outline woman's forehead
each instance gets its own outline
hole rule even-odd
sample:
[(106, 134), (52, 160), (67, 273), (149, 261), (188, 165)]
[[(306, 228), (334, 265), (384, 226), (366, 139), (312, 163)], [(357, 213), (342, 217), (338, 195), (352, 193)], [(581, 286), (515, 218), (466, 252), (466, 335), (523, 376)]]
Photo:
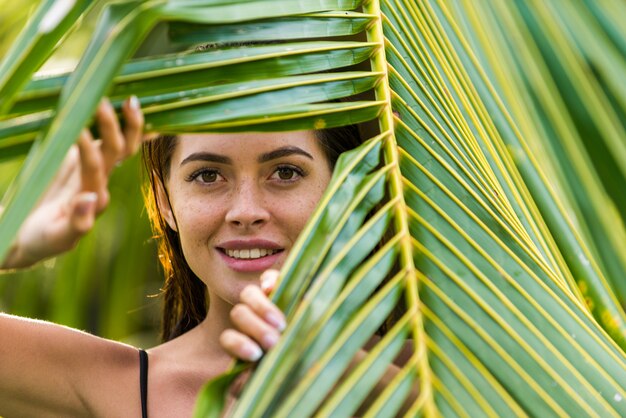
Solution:
[(234, 158), (244, 155), (259, 155), (267, 153), (279, 148), (294, 146), (301, 148), (310, 154), (320, 156), (322, 152), (318, 140), (314, 131), (292, 131), (290, 132), (257, 132), (214, 134), (188, 134), (180, 135), (174, 154), (174, 160), (183, 160), (193, 153), (204, 152), (227, 156)]

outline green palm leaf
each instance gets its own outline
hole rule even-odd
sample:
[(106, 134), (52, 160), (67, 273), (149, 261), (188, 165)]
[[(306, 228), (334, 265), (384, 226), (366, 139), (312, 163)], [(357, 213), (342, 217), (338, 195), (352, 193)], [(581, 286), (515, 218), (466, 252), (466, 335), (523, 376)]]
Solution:
[[(250, 1), (232, 1), (118, 3), (108, 8), (81, 64), (72, 74), (32, 81), (16, 95), (0, 125), (0, 151), (16, 156), (37, 136), (21, 175), (5, 198), (9, 208), (0, 217), (0, 254), (4, 253), (21, 220), (45, 187), (40, 178), (51, 178), (60, 160), (105, 91), (118, 101), (132, 92), (140, 96), (151, 129), (169, 132), (314, 129), (378, 119), (380, 133), (339, 159), (331, 184), (283, 269), (274, 300), (289, 316), (289, 325), (278, 345), (263, 359), (234, 408), (232, 416), (393, 416), (400, 411), (412, 415), (619, 416), (626, 415), (626, 316), (618, 300), (626, 300), (625, 212), (626, 146), (624, 73), (626, 52), (623, 29), (616, 18), (625, 6), (617, 2), (550, 3), (438, 1)], [(185, 21), (171, 24), (171, 38), (183, 45), (214, 43), (209, 50), (125, 62), (156, 21)], [(210, 401), (221, 397), (232, 374), (208, 384), (197, 405), (196, 416), (217, 415), (220, 408)], [(408, 340), (414, 353), (376, 397), (370, 393)], [(367, 354), (360, 350), (384, 323), (389, 329)], [(375, 98), (342, 103), (329, 101), (373, 90)], [(370, 69), (342, 68), (370, 59)], [(336, 36), (350, 36), (349, 40), (325, 40)]]
[(46, 0), (41, 3), (18, 38), (13, 44), (0, 65), (0, 116), (6, 113), (9, 108), (13, 105), (16, 95), (34, 72), (41, 66), (54, 50), (61, 38), (70, 31), (79, 16), (87, 10), (93, 4), (91, 0), (66, 1), (52, 0)]

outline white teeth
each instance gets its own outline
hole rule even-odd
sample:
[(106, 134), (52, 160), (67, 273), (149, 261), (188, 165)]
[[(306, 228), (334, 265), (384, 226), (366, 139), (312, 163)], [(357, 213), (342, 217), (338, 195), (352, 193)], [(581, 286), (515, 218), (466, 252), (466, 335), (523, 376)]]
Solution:
[(256, 259), (270, 255), (275, 254), (278, 250), (267, 249), (261, 248), (255, 248), (251, 249), (232, 250), (226, 249), (225, 251), (228, 256), (233, 258), (244, 259)]

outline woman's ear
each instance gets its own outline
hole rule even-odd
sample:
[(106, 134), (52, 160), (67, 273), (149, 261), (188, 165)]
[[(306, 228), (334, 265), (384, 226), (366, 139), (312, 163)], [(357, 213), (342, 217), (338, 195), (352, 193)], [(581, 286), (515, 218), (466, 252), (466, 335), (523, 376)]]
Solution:
[(160, 214), (167, 223), (172, 230), (178, 232), (176, 221), (171, 206), (168, 195), (162, 182), (163, 181), (158, 180), (158, 176), (154, 176), (155, 186), (156, 199), (158, 208)]

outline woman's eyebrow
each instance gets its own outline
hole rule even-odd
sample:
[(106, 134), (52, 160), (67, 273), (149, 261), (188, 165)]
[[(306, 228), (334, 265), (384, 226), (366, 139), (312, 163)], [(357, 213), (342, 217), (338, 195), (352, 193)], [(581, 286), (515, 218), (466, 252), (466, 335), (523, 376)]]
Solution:
[(183, 165), (193, 161), (206, 161), (225, 164), (232, 164), (232, 160), (228, 157), (222, 155), (205, 152), (200, 152), (196, 153), (192, 153), (181, 162), (180, 166), (184, 166)]
[(275, 159), (296, 154), (297, 155), (302, 155), (312, 160), (314, 160), (313, 156), (299, 147), (291, 146), (283, 147), (267, 153), (265, 153), (259, 156), (258, 161), (260, 163), (266, 162)]

